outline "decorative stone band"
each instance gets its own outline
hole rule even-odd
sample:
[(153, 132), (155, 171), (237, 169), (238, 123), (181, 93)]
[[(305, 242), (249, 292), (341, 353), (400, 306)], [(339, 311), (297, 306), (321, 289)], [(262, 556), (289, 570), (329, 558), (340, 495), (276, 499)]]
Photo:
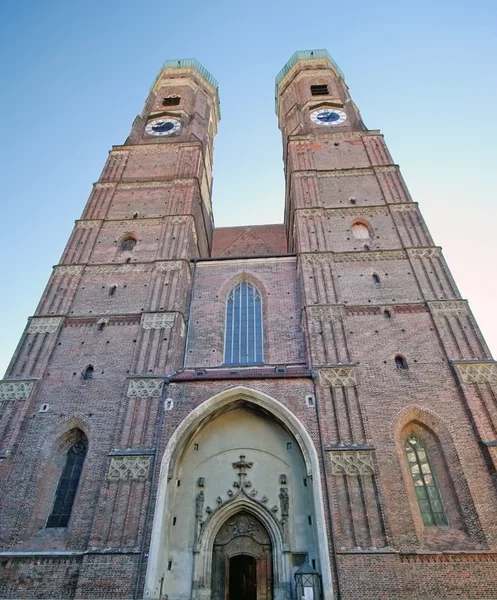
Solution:
[(98, 227), (102, 222), (101, 220), (85, 220), (83, 221), (76, 221), (75, 229), (85, 229)]
[(375, 214), (388, 215), (390, 211), (386, 205), (382, 205), (380, 206), (350, 207), (351, 208), (334, 208), (312, 209), (297, 209), (297, 214), (308, 218), (324, 216), (339, 216), (343, 215), (358, 216), (366, 216)]
[(160, 272), (174, 271), (182, 269), (181, 268), (182, 262), (180, 261), (167, 261), (163, 262), (157, 262), (156, 265), (156, 270)]
[(493, 552), (462, 552), (458, 551), (453, 553), (449, 552), (431, 552), (421, 553), (417, 552), (409, 553), (400, 553), (399, 555), (401, 563), (457, 563), (480, 562), (497, 562), (497, 553)]
[(409, 255), (413, 258), (419, 258), (417, 259), (426, 258), (439, 258), (441, 254), (441, 251), (439, 247), (432, 247), (428, 248), (412, 248), (408, 250)]
[(324, 367), (318, 369), (318, 379), (320, 387), (353, 387), (357, 385), (357, 367), (353, 366), (338, 366), (336, 367)]
[(111, 457), (107, 478), (110, 481), (144, 480), (144, 479), (148, 478), (151, 459), (151, 456), (146, 456), (138, 455), (136, 456), (119, 456)]
[(146, 378), (140, 379), (130, 379), (127, 393), (127, 397), (133, 398), (161, 398), (163, 386), (163, 378)]
[(310, 307), (308, 308), (309, 316), (314, 319), (319, 320), (322, 322), (338, 322), (343, 318), (344, 310), (340, 304), (336, 306), (330, 306)]
[(462, 382), (470, 384), (473, 383), (497, 383), (497, 363), (494, 361), (486, 361), (478, 362), (473, 361), (469, 362), (455, 362), (453, 363), (457, 371)]
[(357, 262), (387, 260), (399, 260), (406, 259), (408, 254), (403, 250), (382, 250), (378, 251), (361, 251), (341, 253), (330, 253), (332, 252), (305, 254), (302, 256), (307, 264), (324, 264), (350, 262)]
[(55, 333), (59, 327), (63, 320), (63, 317), (32, 317), (30, 320), (29, 325), (27, 329), (27, 333)]
[(385, 250), (383, 251), (376, 251), (354, 252), (340, 253), (334, 254), (334, 262), (351, 262), (366, 261), (389, 260), (400, 260), (406, 258), (406, 253), (402, 250)]
[(34, 382), (33, 380), (18, 380), (14, 381), (4, 380), (0, 380), (0, 400), (19, 400), (28, 398), (31, 392)]
[(68, 275), (77, 275), (82, 273), (84, 269), (84, 265), (70, 265), (66, 266), (59, 266), (55, 267), (53, 275), (57, 276)]
[[(377, 171), (382, 172), (398, 172), (398, 165), (388, 165), (386, 166), (372, 168), (368, 167), (343, 169), (339, 169), (326, 171), (311, 171), (307, 170), (297, 171), (293, 173), (293, 177), (298, 178), (312, 178), (317, 177), (317, 179), (335, 177), (354, 177), (363, 175), (367, 176), (372, 175)], [(297, 150), (298, 153), (306, 151), (305, 147), (301, 151)]]
[(163, 272), (181, 270), (182, 261), (162, 261), (160, 262), (155, 262), (135, 264), (131, 264), (125, 263), (117, 265), (91, 265), (86, 267), (83, 265), (78, 265), (58, 266), (54, 268), (54, 276), (69, 275), (76, 275), (85, 272), (85, 274), (108, 274), (131, 273), (141, 273), (154, 271)]
[(393, 212), (416, 212), (418, 209), (418, 204), (414, 202), (407, 202), (409, 203), (394, 204), (390, 205)]
[(330, 451), (332, 475), (345, 475), (352, 476), (369, 475), (374, 474), (373, 459), (372, 451), (356, 450), (348, 450), (344, 451)]
[(142, 316), (142, 325), (143, 329), (154, 329), (171, 328), (173, 325), (175, 317), (175, 313), (144, 313)]
[(444, 301), (428, 302), (428, 305), (436, 317), (437, 316), (464, 316), (468, 315), (468, 307), (466, 301), (457, 301), (450, 300)]

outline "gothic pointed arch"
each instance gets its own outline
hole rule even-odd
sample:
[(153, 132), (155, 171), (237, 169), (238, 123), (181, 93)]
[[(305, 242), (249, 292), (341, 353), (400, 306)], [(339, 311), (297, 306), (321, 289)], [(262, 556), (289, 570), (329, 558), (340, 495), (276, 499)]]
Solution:
[(255, 365), (263, 363), (263, 305), (262, 296), (259, 288), (244, 278), (227, 293), (226, 302), (224, 346), (224, 363), (228, 365)]
[[(330, 561), (318, 456), (310, 435), (297, 417), (282, 403), (261, 391), (242, 386), (236, 386), (213, 396), (195, 408), (174, 431), (167, 445), (161, 461), (158, 490), (153, 526), (145, 588), (146, 594), (152, 597), (158, 593), (167, 569), (171, 528), (175, 522), (174, 505), (171, 501), (171, 491), (181, 489), (182, 461), (196, 451), (194, 441), (202, 430), (224, 415), (231, 415), (238, 405), (263, 412), (290, 435), (301, 457), (304, 477), (312, 506), (313, 526), (319, 532), (320, 542), (316, 547), (316, 556), (323, 580), (324, 600), (332, 600), (333, 594)], [(280, 499), (273, 491), (266, 499), (264, 489), (255, 489), (249, 480), (243, 494), (239, 490), (241, 486), (233, 482), (227, 492), (223, 491), (214, 499), (212, 494), (204, 493), (204, 477), (198, 477), (195, 482), (197, 493), (197, 544), (192, 551), (194, 576), (194, 587), (191, 598), (210, 598), (211, 591), (210, 566), (212, 562), (212, 544), (219, 527), (227, 516), (239, 510), (246, 510), (259, 518), (269, 532), (273, 546), (273, 559), (281, 562), (274, 566), (274, 600), (286, 598), (290, 592), (291, 580), (291, 566), (288, 552), (277, 552), (285, 546), (285, 527), (278, 523), (287, 509), (285, 494), (280, 491)], [(256, 444), (253, 450), (247, 450), (247, 457), (240, 457), (240, 461), (251, 462), (251, 456), (258, 452)], [(279, 474), (272, 483), (273, 489), (279, 485)], [(238, 467), (238, 461), (233, 461), (231, 468)], [(285, 472), (281, 468), (277, 474)]]
[(483, 541), (482, 532), (476, 510), (465, 478), (460, 476), (462, 466), (451, 435), (441, 418), (434, 412), (418, 406), (410, 406), (401, 411), (395, 424), (395, 435), (398, 455), (403, 476), (406, 500), (412, 515), (414, 525), (418, 538), (423, 545), (441, 549), (447, 546), (465, 548), (471, 548)]

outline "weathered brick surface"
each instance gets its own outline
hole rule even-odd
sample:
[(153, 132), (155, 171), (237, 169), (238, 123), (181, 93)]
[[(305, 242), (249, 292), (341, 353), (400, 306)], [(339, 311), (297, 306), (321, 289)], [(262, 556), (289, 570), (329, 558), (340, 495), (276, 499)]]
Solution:
[[(280, 84), (279, 122), (283, 133), (287, 188), (285, 224), (218, 229), (212, 239), (211, 190), (212, 141), (217, 127), (215, 90), (192, 68), (173, 69), (158, 79), (124, 146), (114, 147), (37, 309), (36, 317), (62, 317), (52, 331), (26, 330), (7, 373), (7, 384), (33, 378), (30, 395), (18, 391), (1, 401), (1, 554), (0, 598), (132, 598), (139, 577), (139, 596), (143, 589), (154, 512), (164, 508), (156, 504), (162, 458), (172, 434), (193, 410), (217, 394), (240, 386), (267, 394), (288, 408), (307, 429), (319, 458), (319, 472), (330, 551), (339, 564), (333, 575), (344, 600), (372, 599), (497, 598), (497, 526), (495, 481), (497, 430), (497, 371), (481, 334), (393, 161), (380, 133), (365, 130), (345, 85), (324, 58), (299, 62)], [(229, 368), (224, 367), (224, 325), (227, 294), (243, 279), (257, 286), (262, 296), (265, 367)], [(405, 454), (406, 438), (413, 433), (423, 442), (438, 482), (449, 524), (443, 527), (424, 527)], [(90, 444), (68, 528), (45, 528), (67, 449), (79, 429)], [(157, 139), (143, 132), (149, 115), (173, 114), (183, 122), (178, 135)], [(323, 128), (309, 121), (309, 113), (328, 100), (349, 116), (341, 128)], [(112, 460), (138, 456), (147, 467), (141, 475), (110, 476)], [(370, 240), (355, 240), (350, 227), (358, 220), (370, 228)], [(328, 84), (329, 99), (310, 96), (309, 85)], [(133, 252), (119, 250), (119, 241), (130, 233), (137, 239)], [(165, 109), (161, 101), (170, 94), (180, 96), (179, 106)], [(397, 369), (394, 356), (404, 356), (408, 369)], [(94, 366), (93, 380), (81, 379), (87, 365)], [(288, 366), (287, 373), (274, 372), (277, 365)], [(142, 570), (137, 572), (143, 542)]]

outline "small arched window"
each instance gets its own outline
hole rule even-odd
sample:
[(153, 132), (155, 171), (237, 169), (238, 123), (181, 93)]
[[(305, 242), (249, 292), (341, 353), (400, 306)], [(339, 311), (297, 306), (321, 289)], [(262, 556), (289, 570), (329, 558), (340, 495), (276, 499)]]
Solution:
[(225, 343), (225, 364), (241, 365), (248, 364), (261, 364), (263, 360), (262, 311), (262, 303), (260, 291), (253, 285), (244, 281), (232, 289), (228, 295), (226, 310)]
[(392, 314), (391, 316), (391, 311), (388, 309), (384, 309), (383, 312), (383, 316), (386, 318), (391, 318)]
[(115, 294), (117, 287), (118, 286), (114, 285), (109, 288), (109, 296), (113, 296)]
[(415, 435), (411, 435), (406, 442), (405, 449), (411, 475), (424, 525), (427, 526), (444, 526), (448, 525), (448, 519), (443, 505), (439, 487), (432, 469), (426, 448), (422, 444), (420, 440)]
[(133, 251), (133, 250), (136, 245), (136, 239), (130, 236), (125, 238), (121, 241), (120, 247), (121, 251)]
[(103, 331), (107, 323), (108, 322), (104, 319), (103, 319), (98, 322), (98, 330), (99, 332)]
[(373, 273), (372, 275), (372, 279), (374, 284), (379, 284), (381, 281), (380, 277), (377, 273)]
[(369, 229), (365, 223), (359, 222), (355, 222), (351, 227), (352, 233), (355, 239), (365, 240), (370, 238), (370, 234)]
[(47, 528), (62, 527), (67, 527), (71, 514), (83, 466), (87, 451), (87, 438), (81, 431), (81, 438), (72, 445), (67, 452), (64, 464), (58, 484), (52, 509), (46, 525)]
[(396, 367), (399, 370), (406, 370), (408, 369), (408, 365), (406, 360), (403, 356), (399, 355), (396, 355), (394, 359)]
[(94, 369), (95, 368), (91, 365), (88, 365), (82, 374), (82, 379), (85, 380), (89, 380), (93, 379)]

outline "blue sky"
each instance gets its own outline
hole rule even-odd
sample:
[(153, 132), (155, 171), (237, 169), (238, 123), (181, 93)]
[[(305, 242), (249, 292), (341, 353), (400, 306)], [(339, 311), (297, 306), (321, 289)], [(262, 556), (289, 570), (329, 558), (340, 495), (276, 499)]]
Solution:
[(0, 7), (0, 64), (3, 84), (0, 99), (2, 206), (3, 215), (1, 265), (4, 283), (0, 303), (2, 317), (1, 371), (5, 370), (29, 316), (33, 313), (49, 276), (99, 174), (111, 145), (123, 143), (162, 62), (169, 58), (196, 57), (219, 81), (223, 115), (215, 145), (213, 200), (216, 226), (282, 222), (284, 189), (281, 141), (274, 112), (274, 77), (296, 49), (327, 48), (344, 71), (347, 83), (369, 129), (380, 128), (415, 200), (419, 203), (437, 244), (441, 245), (463, 296), (468, 298), (490, 346), (497, 352), (497, 321), (493, 315), (497, 286), (496, 267), (496, 118), (497, 5), (496, 1), (420, 0), (414, 3), (388, 0), (312, 4), (293, 0), (237, 2), (212, 0), (181, 2), (114, 0), (43, 0), (4, 0)]

